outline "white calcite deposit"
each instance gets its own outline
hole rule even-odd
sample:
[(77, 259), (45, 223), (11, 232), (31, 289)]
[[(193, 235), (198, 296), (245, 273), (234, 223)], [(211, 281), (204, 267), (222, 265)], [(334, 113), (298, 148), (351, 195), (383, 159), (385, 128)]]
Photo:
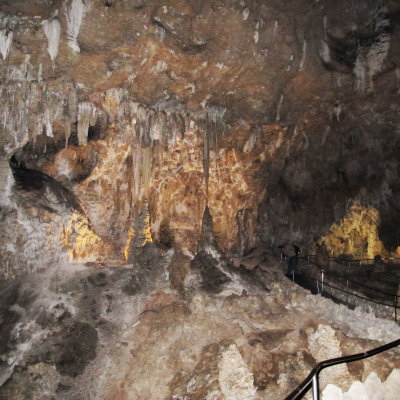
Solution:
[(400, 369), (394, 369), (383, 384), (375, 372), (370, 373), (364, 382), (357, 381), (353, 382), (350, 388), (347, 392), (343, 393), (342, 389), (329, 383), (322, 393), (322, 400), (396, 400), (399, 398), (400, 388)]

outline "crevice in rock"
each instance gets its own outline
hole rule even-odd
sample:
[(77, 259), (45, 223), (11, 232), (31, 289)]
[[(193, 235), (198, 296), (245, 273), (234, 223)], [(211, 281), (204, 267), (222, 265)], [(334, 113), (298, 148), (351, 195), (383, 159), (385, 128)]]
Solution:
[(56, 213), (60, 212), (60, 207), (65, 207), (69, 209), (75, 210), (84, 215), (84, 212), (77, 197), (67, 188), (54, 179), (42, 172), (25, 168), (12, 157), (10, 163), (15, 181), (17, 190), (20, 195), (17, 199), (21, 206), (28, 208), (34, 206), (42, 208), (48, 211)]

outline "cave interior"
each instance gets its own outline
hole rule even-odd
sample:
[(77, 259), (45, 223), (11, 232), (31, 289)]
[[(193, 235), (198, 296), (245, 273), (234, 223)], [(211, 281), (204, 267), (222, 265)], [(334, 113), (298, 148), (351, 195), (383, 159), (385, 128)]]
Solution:
[[(0, 0), (0, 400), (72, 400), (91, 399), (124, 400), (283, 399), (302, 382), (317, 362), (364, 351), (399, 338), (400, 254), (400, 6), (397, 0), (203, 0)], [(324, 400), (398, 400), (400, 391), (400, 350), (393, 349), (373, 358), (333, 367), (319, 377)], [(282, 245), (297, 245), (298, 279), (287, 275)]]

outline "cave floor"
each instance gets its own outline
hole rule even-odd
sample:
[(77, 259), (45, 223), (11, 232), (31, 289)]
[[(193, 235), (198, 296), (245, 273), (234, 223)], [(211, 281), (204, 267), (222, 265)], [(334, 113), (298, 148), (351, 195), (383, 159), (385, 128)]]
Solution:
[[(28, 279), (3, 287), (1, 314), (3, 320), (1, 336), (0, 400), (55, 399), (59, 400), (102, 399), (112, 400), (143, 399), (282, 399), (305, 378), (316, 362), (343, 355), (365, 351), (400, 337), (400, 327), (392, 321), (380, 319), (359, 309), (350, 310), (318, 295), (314, 295), (286, 279), (282, 264), (271, 255), (250, 273), (263, 283), (265, 290), (243, 279), (240, 274), (232, 274), (233, 280), (218, 293), (208, 293), (190, 270), (182, 293), (171, 287), (171, 254), (167, 254), (157, 265), (144, 266), (141, 270), (130, 265), (117, 268), (95, 268), (82, 265), (63, 264), (32, 274)], [(395, 368), (400, 368), (399, 351), (393, 350), (361, 362), (356, 362), (343, 367), (334, 367), (321, 374), (321, 388), (332, 382), (347, 391), (354, 380), (363, 381), (374, 370), (383, 382)]]

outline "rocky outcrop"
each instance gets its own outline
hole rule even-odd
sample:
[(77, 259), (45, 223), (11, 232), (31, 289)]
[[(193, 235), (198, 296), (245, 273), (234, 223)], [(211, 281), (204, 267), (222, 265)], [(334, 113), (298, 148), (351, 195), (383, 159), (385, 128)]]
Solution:
[[(227, 284), (217, 293), (209, 290), (185, 272), (185, 257), (169, 250), (156, 261), (140, 268), (128, 264), (118, 268), (105, 264), (101, 270), (98, 265), (55, 264), (49, 269), (35, 272), (1, 289), (0, 323), (0, 399), (22, 400), (35, 398), (64, 400), (92, 396), (96, 398), (123, 399), (166, 399), (189, 397), (193, 399), (217, 398), (222, 399), (283, 399), (305, 378), (316, 362), (332, 357), (362, 352), (399, 338), (399, 327), (392, 321), (379, 319), (358, 309), (352, 311), (320, 296), (314, 296), (285, 278), (278, 260), (271, 256), (256, 269), (243, 273), (242, 267), (228, 270), (235, 288)], [(373, 371), (384, 384), (387, 393), (397, 393), (399, 359), (394, 350), (345, 367), (329, 368), (321, 380), (321, 389), (328, 393), (334, 384), (337, 391), (353, 391), (352, 381), (364, 381)], [(256, 286), (255, 280), (264, 284)]]

